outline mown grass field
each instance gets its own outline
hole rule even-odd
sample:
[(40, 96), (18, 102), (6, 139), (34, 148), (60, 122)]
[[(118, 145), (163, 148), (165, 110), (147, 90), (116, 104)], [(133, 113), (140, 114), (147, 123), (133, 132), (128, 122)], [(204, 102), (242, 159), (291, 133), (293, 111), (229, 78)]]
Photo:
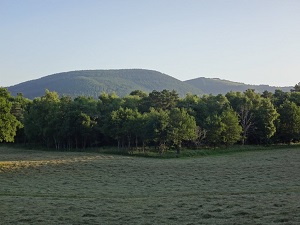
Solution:
[(102, 155), (98, 153), (66, 152), (53, 152), (24, 150), (4, 147), (0, 147), (0, 224), (98, 224), (229, 224), (300, 224), (300, 148), (293, 148), (243, 152), (230, 154), (194, 158), (164, 159)]

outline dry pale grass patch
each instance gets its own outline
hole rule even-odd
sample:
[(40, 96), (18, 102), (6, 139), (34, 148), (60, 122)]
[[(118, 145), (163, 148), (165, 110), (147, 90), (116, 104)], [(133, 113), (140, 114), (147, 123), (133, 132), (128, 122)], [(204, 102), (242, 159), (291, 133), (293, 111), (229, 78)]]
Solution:
[(2, 170), (0, 174), (0, 224), (176, 224), (300, 224), (300, 149), (286, 149), (238, 153), (229, 155), (188, 159), (160, 159), (125, 157), (102, 155), (95, 153), (75, 153), (28, 151), (0, 147), (0, 163)]
[(66, 153), (60, 152), (52, 153), (54, 152), (49, 152), (29, 151), (31, 150), (24, 151), (8, 148), (3, 148), (3, 146), (0, 150), (0, 173), (5, 172), (12, 171), (20, 169), (29, 168), (39, 167), (49, 165), (70, 164), (80, 162), (87, 162), (96, 160), (107, 159), (111, 159), (115, 158), (114, 156), (104, 155), (95, 155), (84, 153), (78, 153), (74, 155), (74, 153)]

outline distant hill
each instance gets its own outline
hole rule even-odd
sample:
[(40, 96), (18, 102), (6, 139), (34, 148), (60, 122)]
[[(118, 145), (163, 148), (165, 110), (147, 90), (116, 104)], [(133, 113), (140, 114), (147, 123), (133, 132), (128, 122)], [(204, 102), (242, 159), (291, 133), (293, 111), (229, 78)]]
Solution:
[(18, 93), (23, 93), (24, 96), (30, 99), (44, 95), (46, 89), (57, 92), (61, 95), (66, 95), (74, 97), (83, 95), (86, 96), (91, 96), (96, 98), (103, 92), (111, 93), (116, 92), (121, 97), (127, 95), (134, 90), (142, 90), (149, 93), (155, 90), (160, 91), (164, 89), (173, 90), (176, 90), (182, 98), (186, 93), (190, 92), (199, 95), (204, 93), (201, 90), (187, 83), (181, 81), (170, 76), (153, 70), (135, 69), (122, 69), (118, 70), (89, 70), (75, 71), (59, 73), (43, 77), (38, 79), (25, 82), (12, 86), (8, 87), (8, 89), (14, 97)]
[(181, 81), (170, 76), (157, 71), (141, 69), (121, 69), (117, 70), (88, 70), (64, 72), (46, 76), (38, 79), (32, 80), (8, 87), (8, 89), (14, 97), (18, 93), (23, 93), (24, 96), (30, 99), (44, 95), (46, 89), (58, 92), (60, 96), (65, 95), (73, 97), (80, 96), (90, 96), (96, 98), (103, 92), (110, 93), (115, 92), (121, 97), (126, 95), (135, 90), (142, 90), (149, 93), (155, 90), (160, 91), (164, 89), (177, 91), (181, 97), (184, 97), (186, 93), (192, 93), (198, 95), (207, 94), (211, 94), (215, 95), (220, 94), (225, 94), (231, 91), (240, 91), (242, 92), (248, 89), (255, 89), (256, 91), (261, 93), (266, 90), (273, 92), (277, 89), (280, 89), (287, 92), (294, 87), (274, 87), (266, 85), (251, 85), (214, 78), (206, 78), (202, 77), (185, 81)]
[(248, 89), (255, 89), (255, 91), (261, 93), (265, 91), (266, 90), (270, 92), (274, 92), (277, 88), (285, 92), (289, 92), (293, 87), (277, 87), (266, 85), (252, 85), (224, 80), (217, 78), (210, 78), (200, 77), (198, 78), (197, 78), (185, 81), (185, 83), (189, 84), (195, 87), (196, 88), (201, 89), (204, 93), (209, 94), (217, 95), (218, 94), (225, 94), (231, 91), (236, 92), (238, 91), (243, 92), (247, 90)]

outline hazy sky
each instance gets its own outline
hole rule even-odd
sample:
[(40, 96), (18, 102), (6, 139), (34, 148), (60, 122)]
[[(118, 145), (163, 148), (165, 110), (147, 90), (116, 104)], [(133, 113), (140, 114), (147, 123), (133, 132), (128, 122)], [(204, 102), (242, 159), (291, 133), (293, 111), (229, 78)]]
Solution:
[(34, 79), (55, 73), (74, 70), (97, 69), (141, 68), (157, 70), (182, 80), (200, 77), (220, 78), (252, 84), (266, 84), (278, 86), (294, 85), (300, 81), (300, 0), (77, 0), (0, 0), (0, 86), (7, 86)]

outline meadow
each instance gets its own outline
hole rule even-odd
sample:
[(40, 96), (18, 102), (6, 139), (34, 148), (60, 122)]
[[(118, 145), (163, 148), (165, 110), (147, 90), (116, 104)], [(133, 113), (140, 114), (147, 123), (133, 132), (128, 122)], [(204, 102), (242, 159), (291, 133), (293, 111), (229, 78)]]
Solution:
[(215, 224), (300, 224), (300, 148), (273, 149), (260, 151), (249, 151), (207, 156), (203, 157), (163, 159), (103, 154), (99, 153), (73, 152), (54, 152), (18, 149), (1, 146), (0, 151), (0, 224), (72, 224), (76, 225), (87, 224)]

